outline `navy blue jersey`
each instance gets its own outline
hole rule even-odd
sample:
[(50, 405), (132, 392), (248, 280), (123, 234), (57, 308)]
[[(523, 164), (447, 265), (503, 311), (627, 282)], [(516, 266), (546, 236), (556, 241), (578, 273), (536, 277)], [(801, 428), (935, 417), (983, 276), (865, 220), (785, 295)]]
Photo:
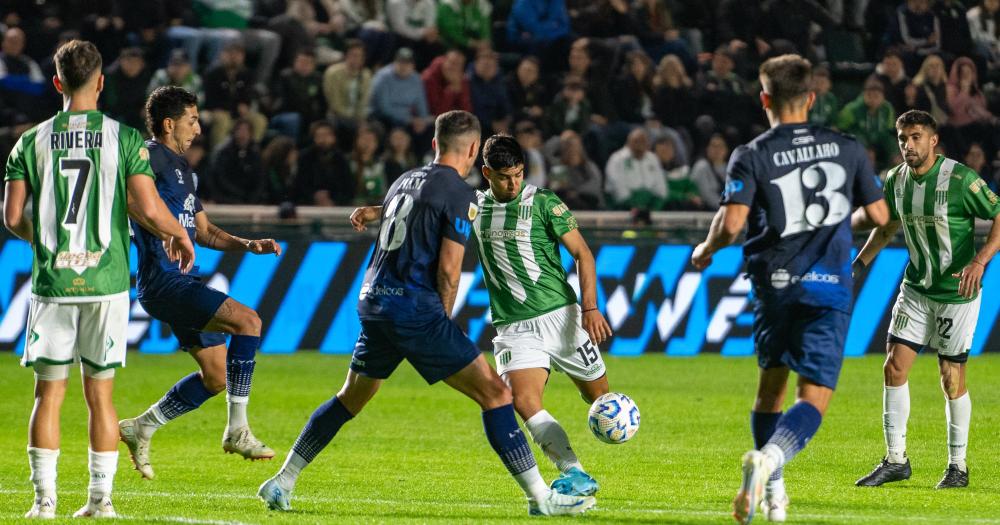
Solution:
[(465, 245), (471, 230), (471, 222), (478, 212), (477, 199), (474, 189), (464, 182), (455, 169), (443, 165), (431, 164), (405, 173), (393, 183), (383, 202), (381, 227), (360, 294), (358, 306), (359, 318), (366, 320), (416, 320), (444, 314), (443, 305), (436, 286), (439, 252), (443, 237)]
[[(145, 143), (149, 151), (149, 160), (155, 176), (158, 193), (170, 211), (187, 231), (189, 237), (194, 244), (196, 230), (195, 223), (195, 215), (204, 209), (196, 194), (198, 179), (184, 158), (154, 140), (150, 140)], [(134, 223), (132, 224), (133, 236), (139, 258), (137, 280), (138, 294), (142, 295), (146, 288), (156, 282), (162, 282), (162, 278), (181, 274), (177, 262), (170, 262), (159, 238)], [(197, 266), (191, 272), (197, 275)]]
[(851, 312), (853, 284), (850, 272), (852, 240), (849, 217), (856, 207), (870, 204), (882, 198), (881, 184), (871, 165), (864, 147), (852, 137), (819, 126), (804, 124), (790, 124), (775, 127), (735, 150), (729, 162), (722, 204), (742, 204), (750, 206), (749, 229), (744, 247), (747, 271), (754, 285), (754, 291), (764, 302), (794, 302)]

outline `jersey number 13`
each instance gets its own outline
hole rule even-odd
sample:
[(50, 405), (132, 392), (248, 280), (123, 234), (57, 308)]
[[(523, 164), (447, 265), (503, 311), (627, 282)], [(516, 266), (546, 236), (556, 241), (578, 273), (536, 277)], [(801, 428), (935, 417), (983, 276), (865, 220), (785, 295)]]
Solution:
[(780, 190), (785, 217), (785, 224), (781, 237), (814, 230), (821, 227), (838, 224), (850, 214), (850, 202), (843, 190), (847, 179), (846, 172), (842, 166), (836, 163), (823, 161), (811, 165), (805, 168), (798, 168), (770, 182)]

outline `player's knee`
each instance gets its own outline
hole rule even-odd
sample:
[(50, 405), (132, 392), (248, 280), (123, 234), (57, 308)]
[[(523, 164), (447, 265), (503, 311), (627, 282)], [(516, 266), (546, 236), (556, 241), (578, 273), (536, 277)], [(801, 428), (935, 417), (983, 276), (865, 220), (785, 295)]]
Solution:
[(517, 413), (525, 420), (530, 418), (542, 409), (542, 401), (538, 396), (532, 395), (512, 395), (512, 402)]
[(240, 315), (239, 328), (241, 335), (248, 335), (259, 336), (262, 328), (262, 321), (256, 312), (249, 308), (245, 308), (245, 311)]
[(226, 376), (224, 368), (221, 372), (215, 370), (202, 372), (202, 381), (205, 388), (213, 394), (217, 394), (226, 388)]
[(485, 408), (494, 408), (514, 403), (514, 399), (511, 390), (497, 377), (484, 386), (482, 398), (480, 404)]
[(899, 386), (906, 382), (907, 378), (907, 371), (904, 366), (895, 359), (893, 353), (890, 353), (885, 362), (883, 368), (884, 376), (886, 384), (893, 386)]

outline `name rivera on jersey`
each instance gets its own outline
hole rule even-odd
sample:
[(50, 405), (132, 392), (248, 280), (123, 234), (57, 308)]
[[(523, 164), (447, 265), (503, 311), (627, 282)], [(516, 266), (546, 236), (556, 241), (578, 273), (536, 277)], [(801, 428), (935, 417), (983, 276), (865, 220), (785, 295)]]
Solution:
[[(800, 147), (793, 150), (780, 151), (773, 154), (772, 159), (773, 163), (777, 166), (786, 166), (799, 163), (810, 162), (814, 160), (837, 157), (839, 154), (839, 145), (835, 143), (820, 144)], [(793, 142), (810, 139), (813, 137), (797, 137)]]
[(101, 130), (70, 130), (66, 131), (51, 132), (50, 136), (50, 150), (56, 150), (79, 149), (101, 149), (103, 142), (103, 136)]

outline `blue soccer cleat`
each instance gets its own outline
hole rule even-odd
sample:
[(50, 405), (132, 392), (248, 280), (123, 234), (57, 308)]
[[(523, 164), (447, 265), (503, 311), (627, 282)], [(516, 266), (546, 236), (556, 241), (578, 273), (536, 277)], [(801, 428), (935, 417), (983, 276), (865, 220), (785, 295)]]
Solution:
[(257, 494), (259, 498), (265, 502), (269, 510), (286, 511), (291, 510), (290, 501), (290, 491), (286, 491), (282, 489), (275, 478), (270, 478), (263, 483), (260, 487)]
[(551, 489), (561, 494), (573, 496), (590, 496), (596, 493), (599, 489), (599, 485), (596, 480), (586, 473), (578, 468), (573, 467), (551, 483)]

